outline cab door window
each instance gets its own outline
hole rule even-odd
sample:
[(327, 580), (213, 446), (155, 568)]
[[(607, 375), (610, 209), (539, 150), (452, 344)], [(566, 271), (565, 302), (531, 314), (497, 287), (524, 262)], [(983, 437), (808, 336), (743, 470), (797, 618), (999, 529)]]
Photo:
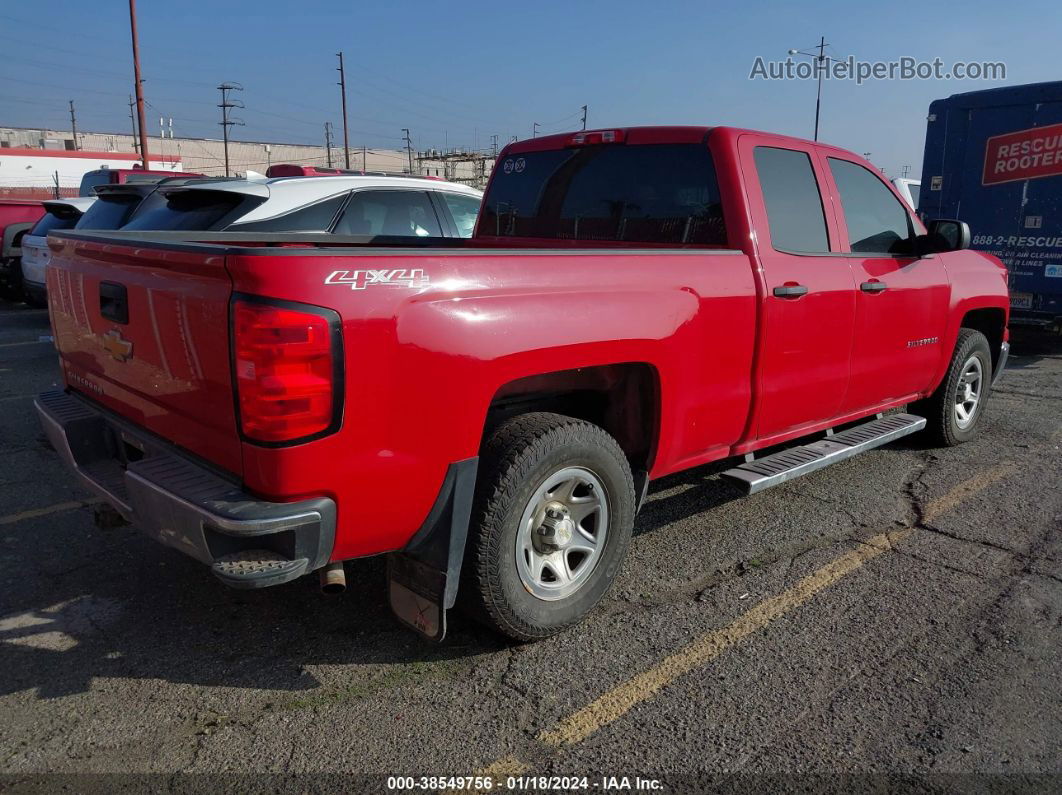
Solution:
[(881, 179), (859, 164), (832, 157), (827, 160), (839, 194), (852, 252), (908, 256), (913, 252), (914, 229), (907, 210)]

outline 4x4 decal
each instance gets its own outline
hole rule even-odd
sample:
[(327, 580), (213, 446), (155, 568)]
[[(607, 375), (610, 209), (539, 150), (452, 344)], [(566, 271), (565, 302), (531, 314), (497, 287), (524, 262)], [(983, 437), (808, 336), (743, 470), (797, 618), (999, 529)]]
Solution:
[(359, 290), (378, 285), (404, 287), (418, 287), (428, 285), (431, 281), (422, 269), (382, 269), (378, 270), (356, 270), (350, 271), (342, 270), (331, 273), (325, 280), (325, 284), (349, 285), (352, 290)]

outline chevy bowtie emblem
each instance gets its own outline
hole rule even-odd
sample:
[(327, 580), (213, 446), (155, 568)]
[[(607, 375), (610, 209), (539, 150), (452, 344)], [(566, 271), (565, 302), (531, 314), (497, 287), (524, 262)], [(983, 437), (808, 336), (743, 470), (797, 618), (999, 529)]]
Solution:
[(115, 329), (108, 332), (102, 336), (102, 341), (103, 347), (116, 361), (123, 362), (132, 357), (133, 343), (123, 338), (119, 330)]

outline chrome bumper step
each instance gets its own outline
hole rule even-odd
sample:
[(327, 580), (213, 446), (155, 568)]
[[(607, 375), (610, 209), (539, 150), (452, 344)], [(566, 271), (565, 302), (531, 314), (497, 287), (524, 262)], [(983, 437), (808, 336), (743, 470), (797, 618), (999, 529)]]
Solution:
[(925, 427), (927, 419), (909, 414), (896, 414), (882, 417), (813, 442), (781, 451), (765, 457), (747, 462), (723, 472), (722, 476), (728, 478), (749, 495), (807, 474), (921, 430)]

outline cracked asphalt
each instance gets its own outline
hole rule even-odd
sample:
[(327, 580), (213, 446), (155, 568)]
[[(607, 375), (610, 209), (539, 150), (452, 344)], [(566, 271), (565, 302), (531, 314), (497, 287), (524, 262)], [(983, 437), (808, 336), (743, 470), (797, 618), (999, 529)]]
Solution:
[(348, 563), (348, 591), (338, 598), (319, 595), (314, 577), (255, 593), (226, 590), (203, 566), (126, 528), (95, 528), (91, 496), (75, 486), (38, 430), (31, 397), (55, 383), (58, 373), (45, 312), (0, 303), (0, 773), (0, 790), (241, 789), (386, 791), (386, 775), (467, 775), (483, 772), (568, 776), (637, 776), (660, 779), (664, 791), (895, 788), (935, 791), (1060, 791), (1062, 776), (1062, 343), (1057, 337), (1017, 337), (1008, 371), (992, 396), (982, 437), (957, 449), (927, 449), (916, 436), (747, 499), (719, 479), (717, 465), (654, 482), (621, 578), (598, 609), (580, 627), (537, 645), (513, 646), (457, 615), (443, 645), (428, 645), (395, 624), (386, 607), (383, 562), (373, 559)]

